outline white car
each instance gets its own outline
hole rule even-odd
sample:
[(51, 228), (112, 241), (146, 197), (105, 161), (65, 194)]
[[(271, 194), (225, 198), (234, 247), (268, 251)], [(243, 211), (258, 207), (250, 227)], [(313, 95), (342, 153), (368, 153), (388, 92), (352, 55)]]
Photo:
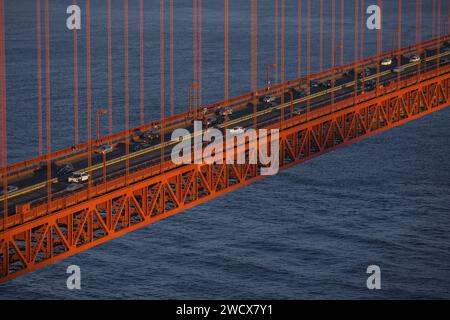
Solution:
[(295, 110), (294, 108), (293, 114), (298, 115), (302, 114), (302, 112), (301, 108), (296, 108)]
[[(9, 194), (14, 192), (20, 189), (16, 186), (10, 185), (8, 186), (7, 187), (7, 193)], [(4, 191), (2, 188), (0, 191), (0, 196), (3, 196), (4, 195)]]
[(109, 153), (113, 151), (113, 147), (110, 145), (103, 145), (101, 146), (95, 150), (95, 153), (101, 154), (102, 153)]
[(82, 183), (89, 180), (90, 176), (88, 173), (82, 172), (75, 172), (68, 178), (68, 182), (78, 183)]
[(243, 127), (239, 127), (239, 126), (228, 130), (229, 134), (234, 135), (243, 134), (245, 130), (244, 129)]
[(393, 61), (392, 58), (386, 58), (382, 60), (381, 63), (382, 66), (387, 66), (391, 65)]
[(276, 97), (274, 96), (265, 96), (263, 100), (265, 103), (271, 103), (275, 101), (276, 99)]
[(415, 62), (419, 62), (421, 60), (420, 56), (416, 55), (414, 55), (410, 57), (409, 62), (411, 63)]

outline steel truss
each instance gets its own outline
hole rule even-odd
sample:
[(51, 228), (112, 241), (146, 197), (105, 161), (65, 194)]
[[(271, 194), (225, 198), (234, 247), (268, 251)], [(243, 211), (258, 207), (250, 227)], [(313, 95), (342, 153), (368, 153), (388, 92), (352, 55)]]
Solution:
[[(3, 282), (70, 256), (199, 204), (263, 178), (260, 165), (249, 164), (247, 156), (247, 164), (193, 164), (170, 168), (162, 174), (136, 182), (130, 181), (122, 187), (108, 193), (88, 198), (86, 201), (60, 209), (55, 212), (17, 225), (0, 232), (0, 281)], [(405, 83), (396, 90), (379, 97), (375, 97), (351, 107), (336, 104), (285, 120), (271, 128), (280, 128), (280, 169), (284, 169), (325, 153), (441, 109), (450, 104), (450, 70), (441, 70), (441, 74), (413, 84)]]

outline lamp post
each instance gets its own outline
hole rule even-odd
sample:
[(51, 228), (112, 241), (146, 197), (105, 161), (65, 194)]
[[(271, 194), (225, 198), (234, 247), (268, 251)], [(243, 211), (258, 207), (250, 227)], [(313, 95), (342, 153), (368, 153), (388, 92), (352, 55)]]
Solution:
[(267, 64), (266, 67), (266, 79), (267, 91), (271, 90), (270, 89), (270, 74), (271, 68), (277, 68), (277, 64)]
[(104, 149), (102, 152), (103, 168), (103, 182), (105, 185), (105, 189), (106, 187), (106, 152)]
[(98, 109), (96, 113), (96, 133), (97, 141), (100, 137), (100, 115), (104, 115), (108, 114), (108, 110), (106, 109)]
[(395, 37), (398, 33), (398, 30), (392, 30), (391, 35), (391, 41), (392, 41), (391, 46), (392, 54), (394, 51), (395, 41)]
[(195, 121), (196, 109), (195, 101), (192, 101), (195, 96), (193, 93), (193, 89), (195, 89), (197, 88), (197, 84), (195, 82), (189, 86), (188, 89), (188, 110), (190, 114), (193, 110), (194, 115), (194, 119)]
[[(335, 94), (334, 90), (335, 84), (335, 73), (334, 71), (332, 75), (331, 92), (331, 112), (333, 112), (335, 99)], [(336, 59), (337, 53), (337, 49), (342, 48), (343, 48), (343, 44), (342, 42), (339, 44), (334, 48), (333, 49), (333, 55), (332, 68), (334, 69), (336, 68), (336, 64), (337, 58)]]

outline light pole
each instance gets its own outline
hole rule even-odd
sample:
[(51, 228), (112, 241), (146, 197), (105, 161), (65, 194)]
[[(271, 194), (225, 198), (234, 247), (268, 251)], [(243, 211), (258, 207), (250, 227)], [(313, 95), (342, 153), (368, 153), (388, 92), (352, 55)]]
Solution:
[(96, 113), (96, 131), (97, 141), (100, 137), (100, 115), (104, 115), (108, 114), (108, 110), (106, 109), (98, 109)]
[[(335, 99), (335, 90), (334, 92), (335, 84), (335, 73), (334, 71), (332, 75), (331, 92), (331, 112), (333, 112)], [(336, 64), (337, 58), (336, 60), (337, 53), (337, 49), (342, 48), (343, 48), (343, 44), (342, 42), (339, 44), (334, 48), (333, 49), (333, 55), (332, 68), (334, 69), (336, 68)]]
[[(193, 111), (194, 116), (194, 120), (195, 120), (196, 110), (195, 101), (192, 101), (195, 96), (193, 93), (193, 89), (195, 89), (197, 88), (197, 84), (195, 82), (189, 86), (188, 89), (188, 100), (189, 98), (188, 105), (189, 113)], [(193, 109), (195, 110), (192, 110)]]
[(277, 68), (277, 64), (267, 64), (266, 67), (266, 79), (267, 91), (271, 90), (270, 89), (270, 74), (271, 68)]
[(391, 37), (391, 42), (392, 40), (391, 47), (392, 53), (394, 52), (394, 48), (395, 44), (394, 43), (395, 37), (398, 33), (398, 30), (392, 30)]
[[(103, 183), (106, 184), (106, 152), (104, 149), (102, 152), (103, 168)], [(105, 186), (106, 188), (106, 185)]]

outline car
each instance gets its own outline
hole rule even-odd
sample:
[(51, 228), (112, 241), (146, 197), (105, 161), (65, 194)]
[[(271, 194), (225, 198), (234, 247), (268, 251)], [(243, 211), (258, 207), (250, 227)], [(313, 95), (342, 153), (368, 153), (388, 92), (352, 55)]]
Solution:
[(236, 135), (243, 134), (245, 130), (244, 129), (243, 127), (238, 126), (228, 130), (229, 134), (234, 135)]
[(203, 121), (203, 125), (206, 126), (211, 127), (209, 126), (214, 126), (218, 124), (219, 124), (219, 118), (214, 116), (206, 118)]
[(75, 172), (68, 178), (68, 182), (71, 183), (81, 183), (85, 182), (89, 180), (90, 176), (88, 173), (84, 172)]
[(132, 151), (134, 152), (142, 150), (150, 147), (150, 145), (145, 143), (141, 143), (143, 144), (136, 144), (132, 146)]
[(371, 71), (370, 68), (366, 68), (366, 69), (358, 74), (358, 76), (360, 79), (365, 77), (369, 77), (371, 75)]
[(226, 107), (228, 108), (224, 108), (224, 109), (219, 111), (217, 115), (224, 116), (222, 117), (228, 116), (232, 114), (233, 114), (233, 108), (231, 107)]
[(421, 59), (419, 55), (414, 55), (410, 57), (409, 60), (410, 63), (417, 62), (419, 62)]
[[(8, 187), (7, 185), (7, 193), (9, 194), (19, 190), (19, 188), (18, 187), (13, 185), (9, 185)], [(4, 194), (4, 190), (2, 189), (0, 189), (0, 196), (3, 196)]]
[(319, 80), (312, 80), (310, 83), (310, 87), (315, 88), (317, 88), (323, 85)]
[(370, 90), (374, 90), (376, 86), (376, 80), (372, 80), (374, 79), (367, 81), (366, 82), (366, 89), (370, 91)]
[(95, 152), (100, 154), (103, 153), (109, 153), (113, 151), (113, 147), (110, 145), (103, 145), (101, 146), (95, 150)]
[(75, 171), (75, 169), (73, 165), (69, 163), (64, 165), (58, 169), (56, 174), (58, 177), (66, 175)]
[(293, 112), (293, 114), (298, 115), (302, 114), (302, 112), (301, 108), (295, 108)]
[(307, 96), (307, 92), (303, 89), (299, 89), (301, 90), (298, 90), (294, 96), (296, 98), (302, 98), (306, 96)]
[(271, 103), (275, 101), (276, 99), (276, 97), (274, 96), (267, 95), (269, 96), (265, 96), (263, 100), (263, 102), (267, 103)]
[(398, 66), (394, 68), (393, 71), (395, 73), (401, 73), (401, 72), (405, 71), (405, 67), (401, 66)]
[(160, 137), (159, 131), (155, 128), (152, 129), (144, 132), (143, 132), (140, 137), (143, 141), (143, 142), (147, 143), (156, 139), (159, 139)]
[(346, 70), (342, 72), (342, 77), (344, 77), (344, 78), (352, 75), (354, 72), (353, 70)]
[(390, 66), (393, 62), (392, 58), (386, 58), (382, 60), (381, 63), (382, 66)]

